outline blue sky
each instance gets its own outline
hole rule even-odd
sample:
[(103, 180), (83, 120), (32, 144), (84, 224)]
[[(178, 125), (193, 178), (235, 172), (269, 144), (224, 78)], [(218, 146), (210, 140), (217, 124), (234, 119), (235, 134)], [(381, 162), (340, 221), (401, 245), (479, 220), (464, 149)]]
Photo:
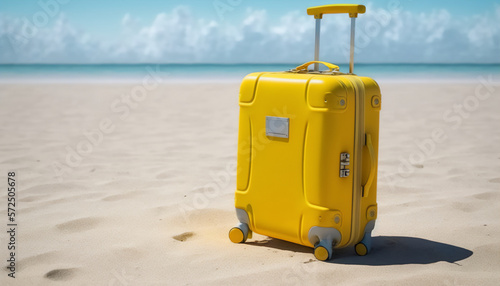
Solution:
[[(314, 29), (314, 19), (305, 13), (306, 7), (333, 3), (333, 1), (205, 0), (164, 1), (158, 0), (140, 1), (124, 0), (120, 1), (102, 0), (49, 0), (31, 1), (3, 0), (0, 5), (0, 63), (72, 63), (209, 62), (235, 63), (302, 62), (312, 58)], [(356, 62), (375, 63), (381, 62), (440, 63), (500, 63), (500, 1), (445, 1), (387, 0), (383, 1), (341, 1), (345, 3), (359, 3), (367, 6), (367, 13), (358, 17)], [(349, 18), (345, 15), (332, 15), (323, 19), (321, 59), (341, 63), (347, 62), (347, 53)]]

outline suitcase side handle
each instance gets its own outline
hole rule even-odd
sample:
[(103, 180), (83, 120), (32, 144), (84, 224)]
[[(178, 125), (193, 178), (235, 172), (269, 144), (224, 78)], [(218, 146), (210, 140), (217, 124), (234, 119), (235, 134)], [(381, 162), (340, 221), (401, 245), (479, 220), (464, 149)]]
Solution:
[[(349, 73), (352, 74), (354, 66), (354, 50), (355, 28), (355, 21), (359, 12), (359, 14), (365, 13), (366, 9), (365, 5), (349, 4), (334, 4), (330, 5), (327, 5), (311, 7), (307, 9), (307, 15), (313, 15), (316, 20), (315, 33), (315, 49), (314, 60), (317, 61), (319, 60), (320, 34), (321, 21), (323, 14), (327, 14), (348, 13), (351, 20), (351, 27), (350, 50)], [(315, 64), (314, 70), (317, 71), (319, 70), (319, 65)]]
[(330, 5), (327, 5), (311, 7), (307, 9), (308, 15), (314, 15), (315, 19), (322, 19), (323, 14), (331, 14), (348, 13), (351, 18), (356, 17), (358, 13), (365, 13), (366, 9), (365, 5), (349, 4), (334, 4)]
[(375, 176), (375, 171), (376, 165), (375, 158), (375, 154), (372, 142), (371, 135), (367, 133), (365, 139), (366, 143), (365, 143), (368, 149), (370, 158), (370, 171), (368, 179), (362, 190), (363, 192), (363, 197), (367, 197), (372, 184), (373, 180)]
[(330, 72), (335, 71), (339, 71), (339, 66), (327, 62), (319, 61), (312, 61), (308, 62), (296, 67), (294, 70), (295, 71), (307, 70), (308, 66), (314, 63), (315, 64), (322, 64), (328, 67), (330, 71)]

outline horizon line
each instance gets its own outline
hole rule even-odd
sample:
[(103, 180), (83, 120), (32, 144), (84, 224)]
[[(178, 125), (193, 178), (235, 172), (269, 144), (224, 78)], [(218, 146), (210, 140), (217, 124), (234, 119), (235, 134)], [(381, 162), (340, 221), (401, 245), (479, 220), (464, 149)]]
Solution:
[[(301, 62), (293, 62), (271, 63), (259, 63), (261, 62), (253, 63), (248, 62), (234, 63), (213, 63), (209, 62), (205, 63), (204, 62), (196, 63), (177, 63), (151, 62), (129, 63), (120, 63), (112, 62), (108, 63), (104, 62), (105, 63), (0, 63), (0, 66), (15, 65), (20, 65), (18, 66), (27, 65), (80, 65), (84, 66), (86, 65), (90, 66), (101, 65), (294, 65)], [(355, 65), (418, 65), (500, 65), (500, 62), (490, 63), (477, 63), (471, 62), (449, 63), (438, 63), (434, 62), (424, 63), (402, 62), (388, 62), (366, 63), (360, 62), (362, 63), (355, 63)], [(335, 63), (341, 65), (347, 65), (350, 63), (347, 62), (343, 63)]]

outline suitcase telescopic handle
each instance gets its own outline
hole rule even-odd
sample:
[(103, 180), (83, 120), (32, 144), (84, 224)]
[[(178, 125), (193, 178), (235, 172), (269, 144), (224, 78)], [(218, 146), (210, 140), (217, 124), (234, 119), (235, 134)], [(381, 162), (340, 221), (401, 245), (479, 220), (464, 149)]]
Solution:
[[(311, 7), (307, 9), (307, 15), (313, 15), (316, 20), (315, 35), (315, 52), (314, 61), (319, 61), (320, 31), (321, 20), (324, 14), (330, 14), (347, 13), (351, 19), (351, 28), (350, 51), (350, 56), (349, 73), (353, 74), (354, 60), (354, 49), (355, 27), (355, 20), (358, 14), (365, 13), (366, 9), (365, 5), (349, 4), (334, 4), (330, 5), (325, 5), (321, 6)], [(315, 63), (315, 71), (319, 71), (319, 65)]]
[(368, 149), (370, 158), (370, 171), (368, 179), (366, 183), (363, 187), (363, 197), (367, 197), (369, 193), (375, 175), (376, 161), (374, 149), (372, 141), (371, 135), (367, 133), (365, 136), (366, 136), (365, 140), (366, 142), (365, 143)]
[(316, 19), (321, 19), (323, 14), (333, 14), (348, 13), (350, 17), (356, 18), (358, 13), (365, 13), (366, 9), (365, 5), (349, 4), (333, 4), (331, 5), (327, 5), (312, 7), (308, 8), (307, 11), (308, 15), (314, 15)]

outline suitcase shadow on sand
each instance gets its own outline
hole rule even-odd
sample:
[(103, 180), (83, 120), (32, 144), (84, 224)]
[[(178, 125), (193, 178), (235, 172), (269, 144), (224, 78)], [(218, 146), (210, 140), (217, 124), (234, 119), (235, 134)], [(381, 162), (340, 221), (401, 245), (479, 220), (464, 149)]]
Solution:
[[(467, 249), (447, 244), (419, 238), (412, 237), (392, 236), (378, 236), (372, 238), (372, 250), (367, 256), (357, 256), (352, 247), (342, 249), (334, 250), (333, 257), (329, 262), (335, 264), (384, 266), (389, 265), (422, 264), (429, 264), (443, 261), (451, 263), (456, 263), (471, 256), (473, 252)], [(312, 248), (307, 247), (276, 239), (270, 238), (269, 239), (260, 241), (246, 242), (250, 245), (261, 246), (289, 251), (313, 254)]]
[(372, 238), (372, 251), (366, 256), (357, 256), (354, 252), (352, 248), (339, 250), (334, 253), (334, 257), (330, 262), (336, 264), (370, 265), (375, 266), (414, 264), (429, 264), (443, 261), (446, 262), (458, 264), (457, 261), (465, 259), (471, 256), (473, 252), (467, 249), (448, 244), (438, 242), (420, 238), (413, 237), (393, 236), (378, 236)]
[(245, 242), (245, 244), (253, 246), (265, 247), (269, 249), (275, 249), (297, 253), (312, 253), (313, 249), (305, 246), (286, 241), (274, 238), (268, 237), (267, 239), (261, 240), (249, 241)]

